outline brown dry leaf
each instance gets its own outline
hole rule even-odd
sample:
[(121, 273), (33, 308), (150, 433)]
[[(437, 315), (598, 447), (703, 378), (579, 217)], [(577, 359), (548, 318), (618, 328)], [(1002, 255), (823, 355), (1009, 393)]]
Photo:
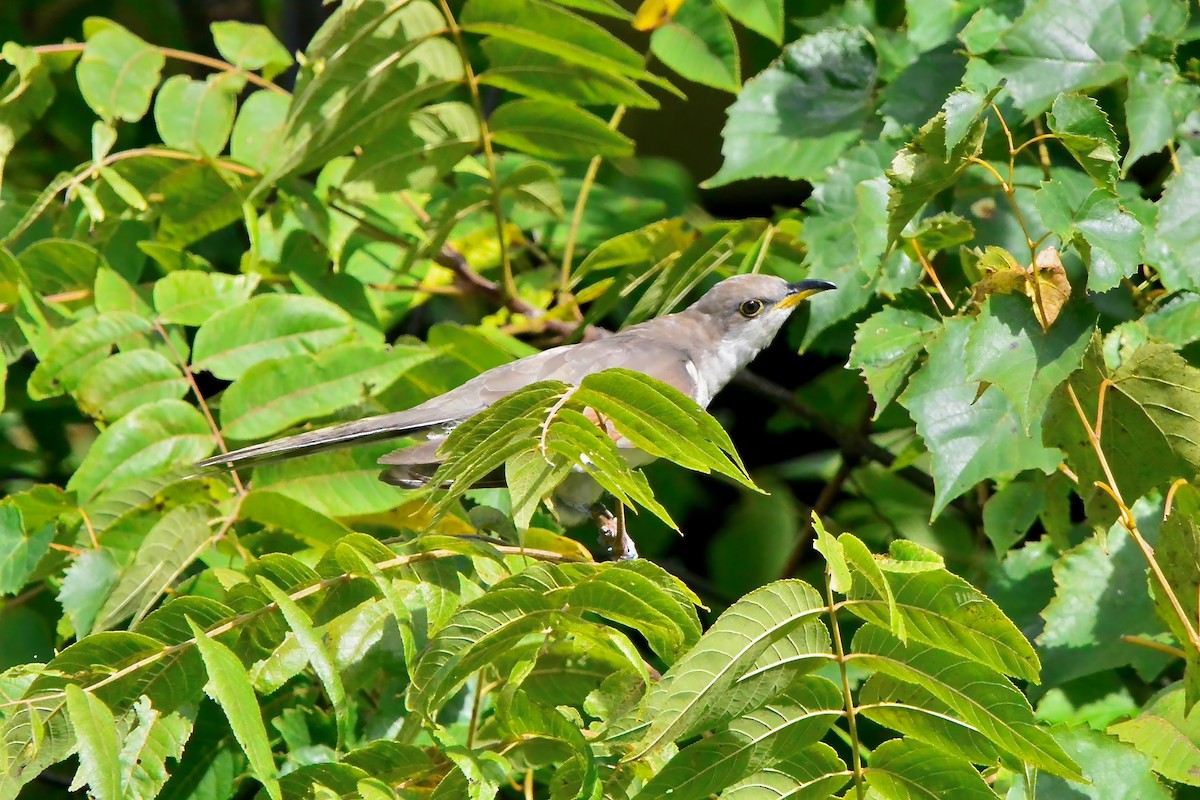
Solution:
[[(1038, 253), (1035, 259), (1033, 281), (1028, 282), (1024, 290), (1033, 303), (1035, 315), (1044, 328), (1050, 327), (1057, 318), (1062, 308), (1070, 298), (1071, 288), (1056, 247), (1047, 247)], [(1037, 298), (1040, 290), (1040, 304)]]

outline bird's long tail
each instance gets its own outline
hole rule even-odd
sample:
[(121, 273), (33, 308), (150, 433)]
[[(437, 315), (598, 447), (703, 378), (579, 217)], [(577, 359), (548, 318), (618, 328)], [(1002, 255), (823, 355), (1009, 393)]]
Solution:
[(407, 435), (418, 435), (437, 429), (451, 420), (422, 420), (414, 425), (413, 416), (407, 410), (344, 423), (287, 437), (245, 447), (226, 453), (215, 455), (196, 463), (196, 467), (201, 469), (251, 466), (373, 441)]

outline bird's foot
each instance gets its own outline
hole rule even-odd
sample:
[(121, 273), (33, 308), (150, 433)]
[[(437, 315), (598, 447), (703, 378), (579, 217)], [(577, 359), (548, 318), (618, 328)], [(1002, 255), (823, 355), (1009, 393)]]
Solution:
[(600, 532), (598, 540), (605, 551), (615, 560), (627, 560), (639, 558), (634, 541), (629, 537), (622, 520), (601, 504), (597, 503), (591, 508), (591, 515)]

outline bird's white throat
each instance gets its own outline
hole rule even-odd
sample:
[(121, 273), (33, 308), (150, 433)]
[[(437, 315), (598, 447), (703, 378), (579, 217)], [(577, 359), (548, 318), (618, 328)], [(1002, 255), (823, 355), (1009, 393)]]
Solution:
[(788, 317), (789, 313), (779, 313), (739, 330), (737, 335), (728, 335), (722, 339), (718, 347), (700, 348), (687, 367), (697, 385), (696, 403), (705, 408), (721, 389), (771, 342)]

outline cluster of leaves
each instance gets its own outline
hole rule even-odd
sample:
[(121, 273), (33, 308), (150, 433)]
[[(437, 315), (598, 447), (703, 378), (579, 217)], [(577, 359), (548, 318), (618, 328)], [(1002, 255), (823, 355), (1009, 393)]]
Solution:
[[(4, 45), (0, 108), (0, 323), (4, 497), (0, 509), (0, 733), (0, 798), (28, 796), (65, 760), (94, 797), (230, 797), (257, 782), (268, 797), (492, 797), (502, 791), (554, 797), (997, 797), (1167, 798), (1200, 784), (1200, 734), (1188, 715), (1200, 692), (1200, 494), (1190, 483), (1200, 469), (1200, 272), (1192, 263), (1200, 222), (1195, 33), (1184, 0), (832, 2), (650, 0), (635, 16), (611, 0), (344, 0), (295, 60), (265, 27), (224, 21), (211, 28), (217, 59), (152, 43), (109, 19), (88, 19), (81, 44)], [(632, 323), (675, 308), (716, 275), (758, 270), (837, 283), (796, 316), (789, 342), (840, 362), (795, 392), (768, 385), (778, 441), (832, 439), (829, 448), (746, 470), (719, 424), (670, 388), (617, 372), (528, 388), (454, 431), (436, 505), (376, 480), (386, 443), (256, 467), (249, 476), (190, 478), (196, 459), (299, 427), (411, 406), (534, 349), (517, 337), (569, 341), (616, 316)], [(621, 460), (597, 420), (661, 458), (751, 487), (711, 540), (712, 577), (731, 604), (704, 633), (692, 589), (652, 563), (596, 564), (537, 502), (586, 453), (594, 477), (615, 496), (667, 523), (712, 509), (690, 475), (653, 483)], [(704, 186), (774, 176), (812, 184), (808, 202), (772, 218), (712, 222), (690, 207), (693, 188), (660, 162), (637, 159), (620, 125), (628, 110), (652, 112), (682, 79), (733, 92), (720, 169)], [(802, 510), (788, 482), (817, 484), (814, 505), (840, 537)], [(743, 62), (766, 47), (773, 62), (742, 86)], [(502, 467), (512, 492), (465, 488)], [(45, 153), (65, 152), (83, 163), (53, 177)], [(813, 534), (822, 559), (796, 557)], [(675, 76), (650, 71), (651, 54)]]

